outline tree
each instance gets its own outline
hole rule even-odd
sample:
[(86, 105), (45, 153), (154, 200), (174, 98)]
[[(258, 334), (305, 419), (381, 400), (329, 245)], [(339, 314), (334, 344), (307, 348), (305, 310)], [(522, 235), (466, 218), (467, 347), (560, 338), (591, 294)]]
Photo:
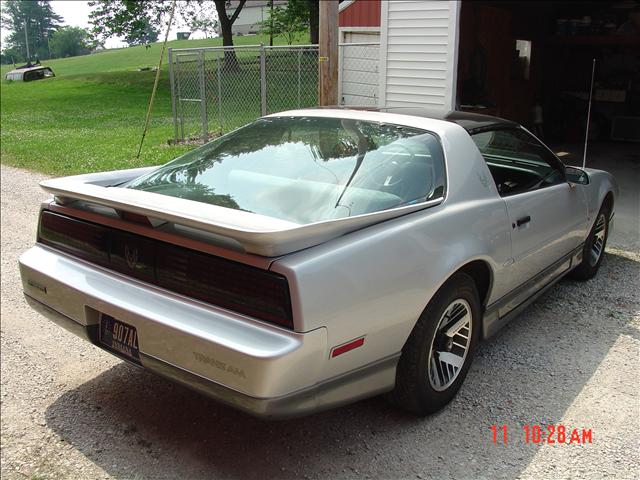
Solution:
[[(90, 22), (93, 26), (93, 33), (100, 38), (109, 38), (115, 36), (130, 36), (135, 37), (142, 36), (148, 22), (157, 29), (162, 25), (163, 20), (169, 12), (172, 2), (161, 0), (147, 0), (143, 1), (129, 0), (95, 0), (88, 3), (94, 9), (90, 15)], [(232, 25), (238, 17), (247, 0), (237, 0), (237, 5), (230, 16), (227, 11), (227, 0), (214, 0), (223, 40), (223, 46), (233, 46)], [(193, 19), (207, 2), (207, 0), (184, 0), (179, 3), (181, 9), (178, 13), (185, 20)], [(233, 70), (238, 68), (237, 58), (234, 51), (231, 49), (225, 52), (225, 68)]]
[(183, 21), (191, 32), (199, 31), (203, 32), (206, 38), (213, 38), (219, 29), (219, 25), (217, 13), (214, 3), (208, 2), (201, 3), (197, 3), (190, 7), (188, 5), (182, 13)]
[(63, 18), (53, 12), (49, 1), (41, 0), (30, 1), (26, 0), (8, 0), (3, 3), (1, 14), (3, 27), (11, 32), (6, 39), (5, 48), (21, 52), (23, 59), (27, 60), (27, 45), (25, 37), (25, 28), (27, 33), (29, 44), (29, 56), (45, 59), (50, 57), (48, 44), (53, 34), (63, 20)]
[[(214, 2), (218, 15), (223, 42), (223, 46), (233, 46), (233, 39), (232, 28), (233, 24), (239, 15), (247, 0), (239, 0), (235, 9), (231, 16), (228, 15), (226, 9), (226, 0), (214, 0)], [(236, 55), (234, 50), (230, 49), (225, 51), (224, 55), (225, 61), (224, 68), (228, 70), (238, 70), (239, 67)]]
[(50, 47), (53, 58), (59, 58), (82, 55), (86, 54), (90, 52), (90, 47), (88, 42), (89, 34), (85, 29), (78, 27), (66, 26), (57, 30), (53, 35), (50, 41)]
[(125, 37), (128, 44), (143, 44), (155, 34), (155, 41), (158, 37), (157, 28), (161, 26), (163, 16), (167, 14), (171, 6), (170, 2), (160, 0), (146, 1), (124, 0), (104, 0), (100, 1), (90, 1), (89, 6), (94, 7), (89, 16), (89, 21), (92, 26), (92, 33), (99, 42), (115, 36)]
[(0, 54), (0, 64), (7, 64), (22, 63), (26, 60), (23, 55), (20, 51), (15, 48), (4, 48)]
[(153, 43), (157, 41), (159, 36), (159, 32), (151, 25), (151, 23), (147, 17), (142, 19), (142, 23), (139, 28), (137, 28), (135, 32), (125, 36), (125, 41), (129, 46), (142, 45)]
[(206, 38), (213, 38), (218, 30), (219, 28), (219, 21), (212, 17), (195, 17), (191, 19), (187, 25), (192, 32), (199, 31), (203, 32)]
[(269, 18), (261, 23), (261, 33), (272, 36), (279, 35), (283, 35), (290, 46), (298, 35), (307, 30), (308, 24), (308, 5), (306, 0), (289, 0), (286, 7), (279, 7), (273, 8), (270, 12)]
[(310, 43), (315, 45), (319, 43), (319, 0), (307, 0), (308, 4), (309, 25), (310, 35)]

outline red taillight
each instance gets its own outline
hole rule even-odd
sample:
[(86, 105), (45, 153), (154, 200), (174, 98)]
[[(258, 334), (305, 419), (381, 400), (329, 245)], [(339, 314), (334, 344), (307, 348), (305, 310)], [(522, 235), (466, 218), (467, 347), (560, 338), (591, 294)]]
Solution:
[(166, 244), (158, 244), (156, 252), (156, 264), (158, 285), (194, 298), (251, 316), (274, 322), (293, 329), (288, 284), (286, 278), (280, 275), (220, 258), (211, 256), (190, 250)]
[(106, 228), (98, 225), (77, 220), (50, 212), (45, 211), (41, 214), (38, 232), (38, 240), (43, 243), (60, 249), (80, 258), (103, 265), (108, 263), (108, 232)]
[(44, 210), (41, 215), (38, 236), (39, 241), (91, 262), (97, 263), (117, 271), (193, 298), (289, 328), (293, 328), (289, 289), (287, 279), (282, 275), (145, 237), (64, 216)]

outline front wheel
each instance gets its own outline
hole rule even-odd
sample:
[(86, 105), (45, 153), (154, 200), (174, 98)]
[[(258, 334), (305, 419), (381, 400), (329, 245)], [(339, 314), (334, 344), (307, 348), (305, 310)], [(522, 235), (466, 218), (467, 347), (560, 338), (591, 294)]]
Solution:
[(420, 415), (424, 415), (436, 412), (446, 405), (455, 395), (467, 374), (479, 336), (481, 313), (479, 296), (474, 281), (467, 274), (456, 274), (436, 293), (418, 320), (403, 349), (397, 368), (395, 389), (390, 395), (392, 401), (407, 411)]
[(603, 205), (599, 211), (591, 231), (585, 242), (582, 263), (571, 272), (570, 276), (576, 280), (585, 281), (593, 278), (596, 274), (602, 262), (609, 232), (609, 224), (610, 212), (609, 208)]

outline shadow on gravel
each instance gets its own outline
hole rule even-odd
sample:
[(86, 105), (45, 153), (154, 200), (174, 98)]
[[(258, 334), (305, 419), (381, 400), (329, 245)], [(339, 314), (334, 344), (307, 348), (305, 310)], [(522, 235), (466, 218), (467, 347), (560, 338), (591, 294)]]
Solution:
[[(342, 478), (356, 476), (422, 478), (516, 477), (528, 466), (538, 449), (518, 437), (523, 425), (557, 423), (620, 336), (636, 332), (628, 324), (639, 308), (636, 298), (622, 292), (634, 292), (633, 286), (619, 284), (637, 276), (640, 264), (622, 256), (608, 253), (598, 278), (588, 283), (562, 282), (496, 336), (480, 346), (472, 369), (458, 396), (444, 411), (425, 419), (414, 418), (397, 411), (378, 398), (301, 419), (265, 423), (125, 364), (120, 364), (59, 397), (45, 412), (48, 426), (107, 473), (118, 478), (320, 478), (332, 475)], [(508, 448), (492, 444), (490, 426), (508, 424), (513, 438)]]

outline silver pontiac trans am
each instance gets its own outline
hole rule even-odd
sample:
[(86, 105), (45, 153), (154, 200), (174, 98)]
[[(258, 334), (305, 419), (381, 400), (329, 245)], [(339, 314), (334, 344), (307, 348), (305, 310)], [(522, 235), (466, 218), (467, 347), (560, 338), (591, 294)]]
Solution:
[(519, 124), (497, 118), (457, 112), (440, 115), (417, 109), (301, 109), (267, 116), (158, 167), (90, 174), (44, 181), (41, 186), (53, 197), (41, 206), (36, 244), (19, 258), (26, 301), (52, 321), (121, 358), (254, 415), (270, 419), (302, 415), (384, 393), (400, 407), (421, 416), (439, 410), (453, 398), (467, 374), (478, 341), (489, 337), (565, 274), (584, 281), (595, 275), (602, 261), (618, 193), (616, 182), (607, 172), (567, 167), (543, 144)]

